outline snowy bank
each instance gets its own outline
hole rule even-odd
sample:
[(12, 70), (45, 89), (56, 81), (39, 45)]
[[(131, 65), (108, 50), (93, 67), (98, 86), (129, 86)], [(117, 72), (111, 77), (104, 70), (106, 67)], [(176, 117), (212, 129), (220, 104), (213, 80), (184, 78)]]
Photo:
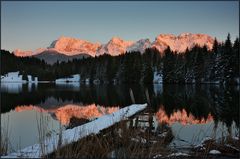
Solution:
[[(140, 111), (144, 110), (147, 106), (147, 104), (134, 104), (123, 108), (118, 111), (111, 114), (105, 115), (93, 121), (77, 127), (63, 131), (62, 134), (61, 139), (62, 137), (61, 147), (62, 147), (70, 143), (78, 141), (78, 140), (91, 134), (97, 134), (102, 130), (107, 128), (121, 121), (122, 120), (134, 115), (135, 114)], [(6, 156), (0, 156), (3, 158), (19, 158), (17, 157), (26, 158), (38, 158), (42, 156), (50, 153), (56, 150), (57, 144), (58, 146), (59, 135), (54, 135), (49, 138), (43, 142), (45, 150), (43, 151), (41, 148), (43, 145), (39, 144), (36, 144), (17, 151)], [(44, 152), (44, 154), (41, 153)]]
[(5, 74), (7, 75), (1, 76), (1, 82), (14, 82), (23, 83), (27, 83), (25, 82), (27, 81), (22, 79), (22, 75), (19, 75), (19, 72), (8, 72), (10, 73)]
[(76, 75), (73, 75), (69, 78), (64, 78), (56, 79), (55, 81), (58, 85), (58, 83), (62, 84), (60, 83), (74, 82), (80, 82), (80, 75), (78, 74), (74, 74)]
[(38, 82), (38, 78), (36, 77), (30, 76), (32, 75), (27, 75), (27, 80), (23, 80), (23, 75), (21, 75), (20, 76), (19, 71), (15, 72), (10, 72), (5, 75), (1, 76), (1, 82), (5, 83), (4, 82), (8, 83), (6, 82), (17, 83), (24, 83), (28, 82), (32, 83), (36, 83)]
[(216, 155), (221, 154), (221, 152), (217, 150), (212, 150), (208, 152), (210, 153), (208, 154)]

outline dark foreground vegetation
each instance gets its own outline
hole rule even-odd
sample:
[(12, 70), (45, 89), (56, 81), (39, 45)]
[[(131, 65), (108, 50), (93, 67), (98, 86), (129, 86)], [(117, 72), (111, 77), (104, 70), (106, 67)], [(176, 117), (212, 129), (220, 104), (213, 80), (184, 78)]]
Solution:
[[(217, 140), (212, 138), (206, 139), (200, 144), (197, 146), (191, 146), (187, 148), (183, 149), (174, 148), (169, 145), (176, 136), (174, 136), (170, 127), (162, 123), (156, 130), (154, 127), (153, 122), (151, 117), (152, 113), (148, 110), (141, 113), (127, 120), (122, 121), (115, 125), (102, 131), (96, 135), (91, 135), (80, 140), (58, 149), (54, 152), (43, 157), (48, 158), (159, 158), (163, 159), (168, 158), (233, 158), (239, 158), (240, 148), (240, 140), (234, 138), (230, 136), (224, 137)], [(142, 120), (141, 116), (148, 116), (148, 119), (144, 121)], [(221, 154), (211, 154), (211, 151), (219, 151)]]

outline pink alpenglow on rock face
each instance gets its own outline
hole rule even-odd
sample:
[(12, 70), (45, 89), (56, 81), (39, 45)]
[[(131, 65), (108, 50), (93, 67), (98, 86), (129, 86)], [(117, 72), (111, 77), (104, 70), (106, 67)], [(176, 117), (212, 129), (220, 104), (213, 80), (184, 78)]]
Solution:
[(213, 46), (214, 39), (210, 36), (206, 34), (197, 34), (187, 33), (183, 33), (177, 36), (176, 36), (172, 34), (160, 34), (160, 35), (156, 37), (155, 41), (152, 43), (152, 47), (154, 47), (160, 51), (158, 52), (162, 52), (169, 46), (172, 51), (180, 52), (184, 52), (187, 48), (190, 49), (194, 47), (196, 45), (203, 47), (205, 44), (209, 50), (211, 50)]
[(118, 37), (114, 37), (106, 44), (104, 44), (98, 49), (96, 54), (97, 56), (105, 54), (105, 53), (110, 55), (112, 56), (116, 56), (122, 54), (124, 54), (127, 50), (127, 48), (133, 44), (135, 43), (131, 41), (125, 41)]
[(97, 50), (100, 46), (100, 43), (92, 43), (88, 41), (74, 38), (66, 37), (61, 37), (57, 40), (53, 41), (49, 48), (53, 48), (57, 51), (69, 56), (77, 55), (83, 53), (90, 54), (88, 55), (95, 56)]
[(23, 51), (19, 49), (16, 49), (14, 52), (15, 55), (21, 57), (25, 57), (34, 55), (33, 54), (33, 52), (31, 51)]
[(16, 49), (14, 52), (15, 55), (21, 57), (27, 57), (36, 55), (46, 50), (47, 49), (41, 48), (38, 49), (34, 51), (23, 51), (19, 49)]
[(131, 45), (127, 48), (127, 52), (139, 51), (140, 53), (144, 53), (144, 52), (147, 48), (151, 48), (151, 43), (149, 39), (142, 39), (140, 40), (139, 40)]
[(149, 39), (141, 39), (135, 42), (131, 41), (126, 41), (118, 37), (111, 38), (109, 42), (105, 44), (95, 43), (90, 42), (85, 40), (68, 37), (63, 36), (52, 42), (48, 48), (41, 48), (34, 51), (23, 51), (18, 49), (14, 51), (14, 55), (23, 57), (30, 56), (34, 56), (38, 58), (41, 53), (49, 54), (54, 52), (56, 56), (61, 55), (68, 56), (64, 58), (72, 57), (80, 55), (85, 55), (93, 57), (98, 56), (105, 54), (108, 54), (112, 56), (117, 56), (123, 54), (127, 52), (134, 52), (138, 51), (142, 53), (148, 48), (155, 48), (161, 53), (169, 46), (172, 51), (179, 53), (184, 52), (187, 48), (190, 49), (197, 45), (201, 47), (205, 46), (210, 50), (212, 49), (214, 41), (212, 37), (206, 34), (201, 34), (183, 33), (177, 36), (170, 34), (161, 34), (157, 36), (155, 40), (151, 43)]

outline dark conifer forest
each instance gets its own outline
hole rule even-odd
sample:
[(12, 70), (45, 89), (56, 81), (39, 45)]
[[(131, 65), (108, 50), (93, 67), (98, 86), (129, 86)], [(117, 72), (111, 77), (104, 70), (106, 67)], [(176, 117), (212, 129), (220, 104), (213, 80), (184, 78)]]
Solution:
[(42, 60), (32, 57), (18, 57), (6, 50), (1, 50), (1, 76), (9, 72), (20, 71), (24, 78), (28, 75), (37, 76), (39, 80), (46, 80), (53, 81), (58, 78), (67, 77), (74, 74), (80, 74), (81, 78), (81, 81), (88, 79), (92, 82), (97, 81), (101, 83), (153, 83), (154, 74), (162, 75), (163, 79), (163, 83), (209, 83), (232, 84), (239, 84), (239, 39), (237, 38), (232, 43), (229, 33), (224, 43), (218, 43), (216, 38), (212, 50), (208, 50), (206, 46), (202, 47), (196, 46), (181, 53), (174, 52), (168, 47), (162, 54), (153, 48), (144, 50), (146, 51), (142, 54), (139, 52), (131, 52), (116, 56), (111, 56), (106, 54), (98, 57), (81, 59), (74, 59), (73, 61), (63, 62), (58, 62), (52, 65), (47, 64)]

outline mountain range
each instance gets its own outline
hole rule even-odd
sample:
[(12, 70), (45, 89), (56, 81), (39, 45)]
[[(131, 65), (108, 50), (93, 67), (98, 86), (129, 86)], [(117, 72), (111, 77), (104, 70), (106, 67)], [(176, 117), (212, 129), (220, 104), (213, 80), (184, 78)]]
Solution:
[(161, 53), (169, 46), (172, 51), (179, 53), (184, 52), (187, 48), (190, 49), (196, 45), (202, 46), (206, 45), (208, 49), (212, 49), (214, 41), (214, 38), (206, 34), (183, 33), (177, 36), (170, 34), (159, 34), (152, 43), (149, 39), (141, 39), (137, 41), (126, 41), (118, 37), (114, 37), (110, 39), (110, 41), (105, 44), (95, 43), (90, 42), (86, 40), (79, 39), (68, 37), (63, 36), (52, 42), (49, 47), (45, 48), (40, 48), (34, 51), (23, 51), (18, 49), (13, 52), (16, 56), (24, 57), (31, 56), (41, 59), (45, 60), (47, 63), (52, 64), (58, 61), (66, 61), (74, 59), (79, 59), (83, 58), (99, 56), (104, 54), (108, 54), (112, 56), (116, 56), (119, 55), (124, 54), (128, 52), (138, 51), (142, 53), (148, 48), (155, 48)]

